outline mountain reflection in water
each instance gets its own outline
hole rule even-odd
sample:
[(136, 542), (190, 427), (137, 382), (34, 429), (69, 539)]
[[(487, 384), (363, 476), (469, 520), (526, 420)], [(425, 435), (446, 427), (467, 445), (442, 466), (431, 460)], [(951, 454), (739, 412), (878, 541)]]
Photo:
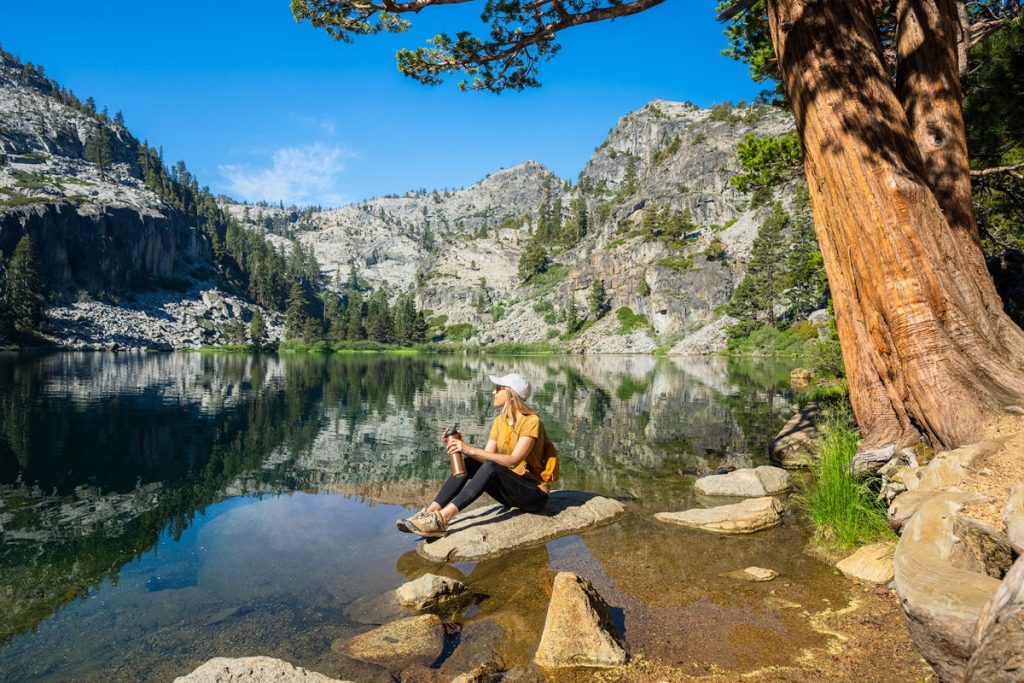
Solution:
[[(431, 496), (448, 469), (437, 435), (456, 421), (469, 442), (483, 445), (493, 413), (488, 375), (520, 370), (535, 384), (533, 400), (562, 456), (562, 486), (619, 497), (645, 513), (689, 507), (691, 475), (724, 462), (740, 466), (767, 463), (767, 441), (790, 413), (784, 392), (789, 366), (699, 358), (671, 359), (640, 356), (518, 357), (395, 355), (277, 356), (266, 355), (62, 353), (32, 357), (0, 356), (0, 602), (0, 680), (133, 679), (186, 672), (204, 659), (190, 644), (227, 628), (273, 611), (274, 626), (245, 631), (241, 653), (286, 651), (296, 660), (315, 660), (334, 623), (346, 621), (342, 608), (374, 591), (392, 589), (404, 579), (400, 559), (411, 540), (393, 532), (394, 517)], [(614, 527), (587, 541), (590, 545), (615, 536)], [(153, 662), (154, 646), (169, 654)]]

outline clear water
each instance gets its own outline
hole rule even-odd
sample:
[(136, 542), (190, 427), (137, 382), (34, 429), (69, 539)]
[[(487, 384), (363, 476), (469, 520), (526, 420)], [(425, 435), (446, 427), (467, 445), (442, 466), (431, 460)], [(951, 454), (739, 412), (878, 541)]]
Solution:
[[(373, 355), (294, 357), (181, 354), (129, 355), (63, 353), (32, 357), (0, 356), (0, 681), (170, 681), (215, 656), (270, 655), (341, 678), (386, 681), (406, 664), (380, 666), (356, 662), (331, 646), (397, 616), (386, 597), (397, 586), (428, 571), (459, 577), (488, 598), (461, 616), (463, 638), (448, 658), (431, 670), (410, 661), (403, 675), (420, 680), (449, 680), (495, 650), (508, 666), (528, 669), (542, 629), (550, 585), (556, 571), (573, 570), (589, 578), (609, 602), (633, 652), (698, 673), (714, 667), (736, 670), (786, 661), (818, 638), (792, 606), (812, 607), (840, 597), (827, 567), (801, 554), (807, 532), (792, 518), (781, 528), (746, 538), (714, 537), (654, 522), (654, 512), (695, 507), (691, 486), (695, 473), (720, 464), (766, 464), (768, 441), (792, 411), (785, 389), (788, 365), (627, 356), (508, 358), (471, 356)], [(535, 381), (533, 399), (562, 455), (562, 486), (613, 496), (627, 503), (628, 514), (617, 523), (484, 563), (436, 566), (415, 555), (415, 537), (395, 532), (394, 521), (430, 499), (448, 470), (438, 434), (455, 421), (471, 443), (482, 444), (493, 413), (488, 376), (517, 369)], [(720, 574), (754, 564), (784, 572), (773, 584), (738, 584)]]

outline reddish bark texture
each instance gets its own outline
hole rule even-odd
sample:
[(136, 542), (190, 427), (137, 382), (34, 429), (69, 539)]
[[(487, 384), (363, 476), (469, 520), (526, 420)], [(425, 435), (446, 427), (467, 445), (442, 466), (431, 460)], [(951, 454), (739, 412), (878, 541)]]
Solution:
[[(834, 2), (768, 0), (769, 22), (786, 92), (800, 133), (816, 228), (829, 278), (854, 410), (864, 436), (863, 448), (912, 443), (924, 435), (937, 447), (953, 447), (978, 438), (982, 416), (1024, 396), (1024, 334), (1005, 316), (980, 256), (972, 208), (957, 77), (955, 7), (945, 0), (911, 0), (901, 3), (901, 29), (909, 33), (897, 41), (907, 56), (900, 87), (911, 113), (907, 112), (886, 74), (879, 35), (869, 0)], [(920, 139), (935, 147), (923, 150)]]

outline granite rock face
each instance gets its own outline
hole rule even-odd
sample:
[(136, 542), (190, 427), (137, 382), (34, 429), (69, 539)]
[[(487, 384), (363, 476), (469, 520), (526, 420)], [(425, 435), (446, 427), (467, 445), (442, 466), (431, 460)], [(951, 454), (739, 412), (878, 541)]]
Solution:
[(764, 497), (747, 500), (739, 503), (704, 509), (693, 509), (681, 512), (665, 513), (658, 513), (654, 516), (661, 521), (717, 533), (732, 534), (747, 534), (778, 526), (781, 522), (782, 505), (775, 497)]
[(437, 561), (476, 561), (501, 555), (520, 548), (538, 544), (551, 539), (580, 532), (611, 521), (626, 510), (620, 502), (592, 494), (575, 491), (556, 491), (551, 494), (545, 513), (532, 514), (498, 505), (470, 510), (454, 519), (447, 537), (420, 543), (416, 551), (426, 559)]
[(187, 675), (176, 678), (174, 683), (349, 683), (298, 667), (278, 659), (262, 656), (254, 657), (228, 658), (220, 657), (211, 659)]
[(617, 633), (609, 615), (608, 605), (587, 580), (571, 572), (561, 572), (556, 575), (544, 628), (534, 660), (537, 665), (549, 669), (568, 667), (613, 667), (627, 662), (627, 651)]
[(775, 495), (787, 491), (790, 487), (790, 474), (781, 468), (769, 466), (761, 466), (751, 469), (739, 469), (722, 475), (710, 475), (697, 479), (694, 484), (694, 489), (697, 493), (708, 496), (759, 497)]

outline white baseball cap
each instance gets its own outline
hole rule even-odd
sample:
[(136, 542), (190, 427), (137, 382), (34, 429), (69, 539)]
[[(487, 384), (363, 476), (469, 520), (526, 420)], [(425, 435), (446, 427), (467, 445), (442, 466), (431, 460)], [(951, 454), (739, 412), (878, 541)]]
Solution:
[(523, 375), (513, 372), (501, 377), (493, 376), (489, 375), (489, 379), (495, 384), (499, 386), (507, 387), (516, 393), (524, 400), (528, 400), (532, 392), (531, 384)]

